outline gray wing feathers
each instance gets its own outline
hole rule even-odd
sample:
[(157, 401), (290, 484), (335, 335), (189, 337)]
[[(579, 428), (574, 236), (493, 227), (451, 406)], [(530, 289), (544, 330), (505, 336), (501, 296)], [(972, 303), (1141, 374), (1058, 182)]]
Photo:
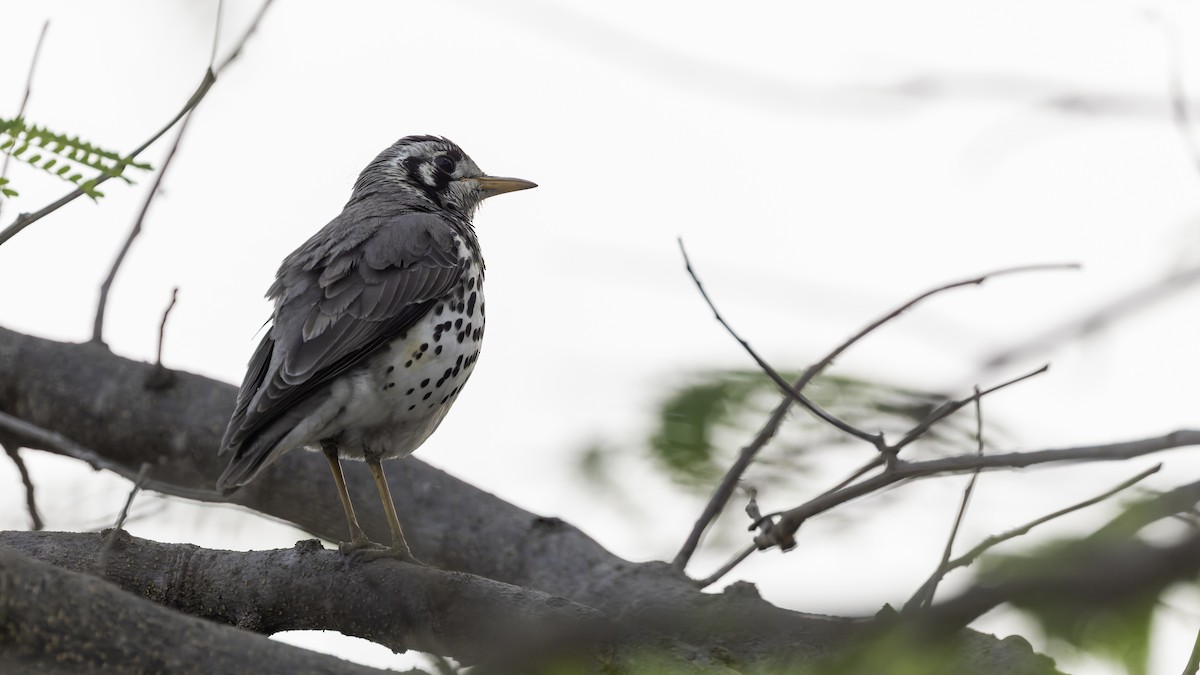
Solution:
[(221, 482), (230, 486), (250, 479), (247, 467), (257, 468), (287, 431), (266, 433), (276, 420), (341, 374), (359, 364), (381, 346), (407, 330), (459, 281), (467, 262), (460, 259), (455, 231), (448, 222), (431, 214), (409, 213), (383, 217), (346, 211), (284, 261), (268, 296), (277, 300), (274, 324), (254, 354), (221, 450), (236, 453)]

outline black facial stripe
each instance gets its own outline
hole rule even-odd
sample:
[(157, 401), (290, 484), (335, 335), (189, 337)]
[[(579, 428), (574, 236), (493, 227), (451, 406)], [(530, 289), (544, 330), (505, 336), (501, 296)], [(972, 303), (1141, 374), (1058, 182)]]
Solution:
[(432, 201), (440, 207), (443, 205), (439, 193), (448, 183), (449, 178), (440, 172), (434, 171), (436, 186), (427, 185), (420, 170), (425, 161), (422, 157), (410, 156), (404, 159), (404, 168), (410, 179), (410, 183), (419, 189)]

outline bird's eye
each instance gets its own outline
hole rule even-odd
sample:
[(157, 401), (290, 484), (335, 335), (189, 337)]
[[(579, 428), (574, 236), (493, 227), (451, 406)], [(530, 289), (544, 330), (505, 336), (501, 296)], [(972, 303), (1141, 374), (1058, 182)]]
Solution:
[(447, 174), (453, 173), (455, 166), (455, 162), (445, 155), (434, 158), (433, 162), (436, 168)]

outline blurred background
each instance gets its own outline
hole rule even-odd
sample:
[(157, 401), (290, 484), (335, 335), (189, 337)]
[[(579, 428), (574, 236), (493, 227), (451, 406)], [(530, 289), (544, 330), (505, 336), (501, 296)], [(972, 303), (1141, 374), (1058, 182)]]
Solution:
[[(1152, 437), (1199, 422), (1200, 130), (1189, 127), (1200, 106), (1181, 92), (1200, 91), (1200, 5), (1179, 1), (723, 3), (479, 1), (322, 3), (276, 2), (247, 48), (203, 101), (109, 299), (105, 339), (118, 355), (153, 361), (161, 312), (178, 286), (163, 351), (166, 366), (238, 383), (270, 307), (262, 297), (281, 259), (339, 211), (360, 168), (401, 135), (431, 132), (457, 141), (487, 172), (535, 180), (539, 189), (490, 201), (475, 218), (488, 264), (488, 342), (469, 389), (418, 457), (525, 509), (569, 520), (623, 558), (668, 560), (677, 552), (717, 478), (779, 400), (738, 345), (715, 322), (682, 265), (677, 236), (725, 317), (778, 369), (797, 372), (878, 316), (923, 290), (999, 268), (1037, 263), (1080, 263), (1081, 271), (1014, 275), (936, 297), (855, 346), (811, 393), (868, 428), (905, 426), (879, 408), (936, 395), (963, 396), (1049, 362), (1050, 372), (984, 400), (989, 453)], [(197, 86), (210, 59), (216, 0), (100, 2), (2, 0), (0, 116), (16, 115), (38, 33), (50, 19), (25, 117), (114, 150), (132, 150), (174, 115)], [(756, 553), (718, 584), (748, 579), (774, 604), (806, 612), (864, 616), (905, 601), (937, 564), (966, 476), (917, 483), (844, 506), (804, 525), (794, 551)], [(99, 204), (80, 199), (0, 246), (0, 326), (61, 341), (89, 338), (97, 292), (152, 180), (143, 172), (133, 187), (110, 181)], [(1167, 467), (1143, 485), (1158, 490), (1200, 478), (1195, 451), (1182, 450), (1124, 463), (981, 475), (959, 539), (960, 548), (1097, 493), (1162, 460)], [(798, 414), (746, 478), (764, 511), (787, 509), (828, 488), (873, 453)], [(226, 548), (288, 547), (303, 533), (247, 513), (144, 493), (137, 498), (127, 527), (137, 536)], [(129, 483), (68, 460), (25, 451), (48, 530), (98, 529), (111, 525), (127, 496)], [(1179, 672), (1200, 627), (1200, 593), (1190, 586), (1167, 595), (1154, 623), (1151, 672)], [(1035, 622), (1013, 611), (995, 611), (973, 625), (982, 631), (1022, 635), (1072, 673), (1110, 673), (1121, 669), (1045, 636)], [(688, 569), (703, 578), (751, 540), (739, 493)], [(16, 161), (7, 174), (21, 196), (3, 203), (0, 226), (59, 197), (70, 186)], [(1121, 499), (1052, 523), (1000, 549), (1008, 553), (1092, 530), (1120, 509)], [(415, 661), (350, 637), (304, 635), (304, 643), (373, 665), (398, 667)], [(0, 460), (0, 528), (29, 527), (19, 474)], [(228, 0), (221, 15), (219, 55), (235, 42), (259, 6), (250, 0)], [(975, 451), (969, 414), (912, 455)], [(169, 145), (161, 140), (143, 156), (158, 167)], [(947, 596), (970, 580), (959, 571), (939, 591)]]

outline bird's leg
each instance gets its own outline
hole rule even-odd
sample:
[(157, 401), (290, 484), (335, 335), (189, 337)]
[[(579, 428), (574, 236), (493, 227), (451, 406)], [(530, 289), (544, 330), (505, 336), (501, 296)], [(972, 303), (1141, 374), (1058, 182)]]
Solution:
[(365, 461), (373, 475), (387, 516), (392, 535), (392, 544), (389, 549), (376, 553), (372, 552), (371, 557), (382, 555), (396, 558), (413, 563), (422, 564), (413, 555), (407, 544), (401, 528), (387, 481), (382, 466), (380, 458), (367, 457)]
[(341, 543), (339, 549), (344, 553), (374, 546), (358, 523), (345, 481), (340, 462), (336, 445), (322, 443), (322, 450), (328, 461), (344, 508), (348, 523), (351, 537), (351, 541)]

